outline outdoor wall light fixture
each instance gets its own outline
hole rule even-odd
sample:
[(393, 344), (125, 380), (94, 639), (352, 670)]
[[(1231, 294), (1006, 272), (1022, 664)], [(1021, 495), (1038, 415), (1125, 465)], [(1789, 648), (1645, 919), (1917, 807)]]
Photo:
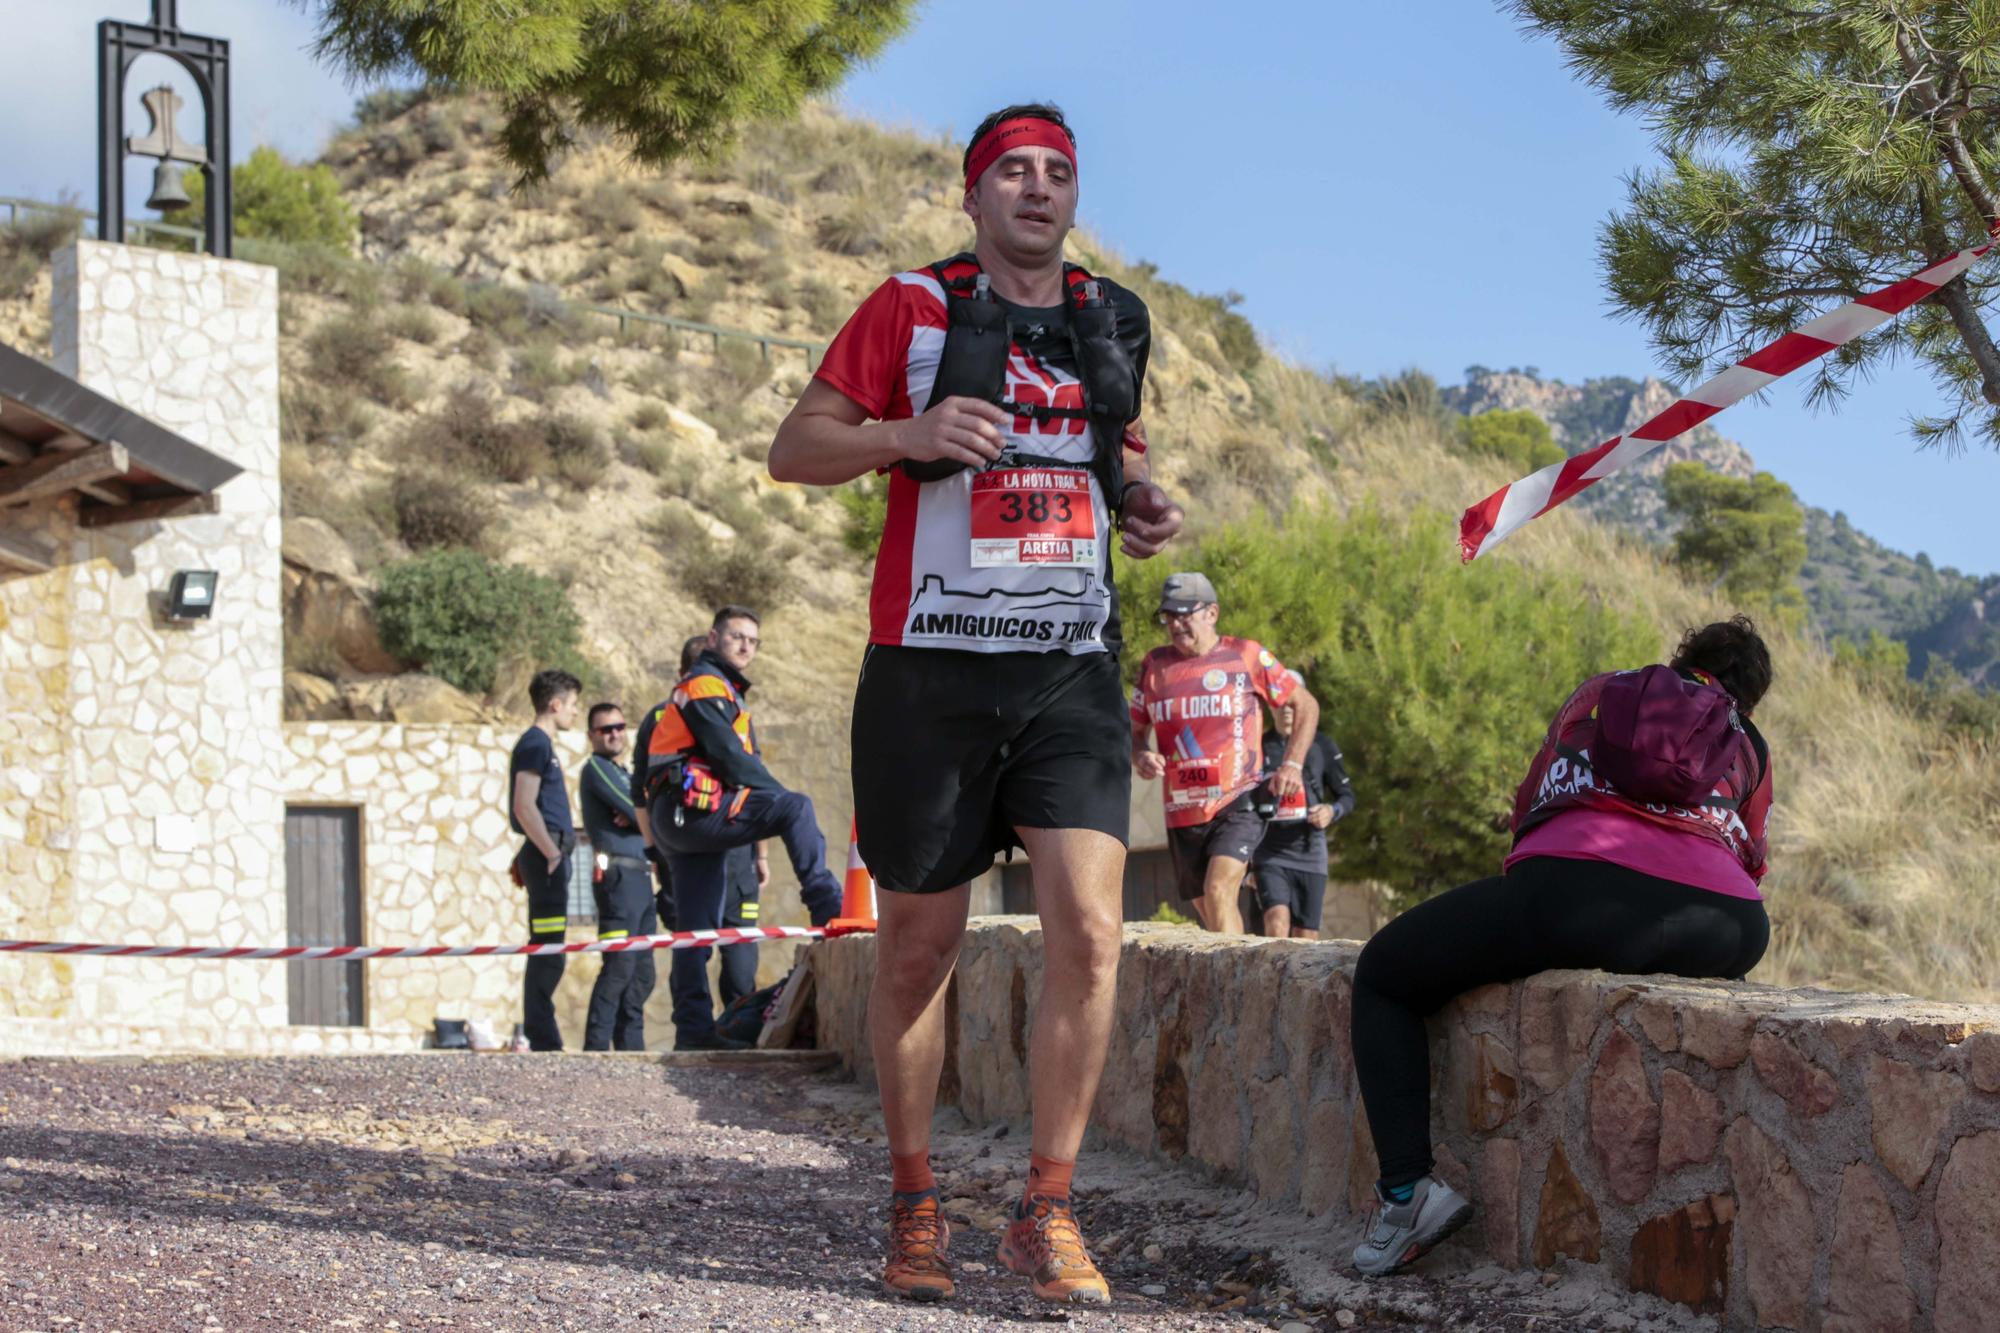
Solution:
[(174, 573), (167, 595), (167, 616), (174, 620), (187, 620), (210, 617), (218, 578), (215, 570), (182, 570)]

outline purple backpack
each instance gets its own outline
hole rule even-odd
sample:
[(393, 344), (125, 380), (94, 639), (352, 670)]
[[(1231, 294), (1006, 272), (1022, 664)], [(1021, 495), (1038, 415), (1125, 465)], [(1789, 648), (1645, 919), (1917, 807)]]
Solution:
[(1720, 687), (1685, 678), (1666, 665), (1652, 665), (1636, 671), (1618, 673), (1605, 683), (1597, 704), (1597, 734), (1590, 753), (1594, 768), (1620, 793), (1637, 801), (1685, 807), (1700, 807), (1727, 773), (1744, 735), (1733, 698)]

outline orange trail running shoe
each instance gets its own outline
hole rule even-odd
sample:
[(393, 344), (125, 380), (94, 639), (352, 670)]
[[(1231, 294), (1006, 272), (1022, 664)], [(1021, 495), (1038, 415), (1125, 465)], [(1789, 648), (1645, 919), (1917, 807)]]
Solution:
[(916, 1194), (893, 1194), (889, 1250), (882, 1279), (888, 1293), (917, 1301), (937, 1301), (950, 1298), (955, 1292), (947, 1261), (950, 1228), (940, 1212), (938, 1190), (932, 1189)]
[(999, 1261), (1014, 1273), (1029, 1276), (1035, 1296), (1045, 1301), (1086, 1304), (1110, 1304), (1111, 1297), (1106, 1280), (1089, 1257), (1068, 1197), (1030, 1195), (1015, 1206), (1013, 1221), (1004, 1229), (998, 1253)]

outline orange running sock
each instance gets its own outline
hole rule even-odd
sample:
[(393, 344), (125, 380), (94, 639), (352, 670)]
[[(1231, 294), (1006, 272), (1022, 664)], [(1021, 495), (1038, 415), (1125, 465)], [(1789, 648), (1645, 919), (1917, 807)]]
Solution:
[(917, 1194), (936, 1189), (937, 1185), (926, 1150), (905, 1154), (891, 1152), (892, 1178), (892, 1191), (897, 1194)]
[(1071, 1191), (1071, 1182), (1075, 1166), (1074, 1161), (1062, 1161), (1038, 1154), (1031, 1154), (1028, 1178), (1025, 1194), (1030, 1195), (1042, 1195), (1058, 1198), (1067, 1198)]

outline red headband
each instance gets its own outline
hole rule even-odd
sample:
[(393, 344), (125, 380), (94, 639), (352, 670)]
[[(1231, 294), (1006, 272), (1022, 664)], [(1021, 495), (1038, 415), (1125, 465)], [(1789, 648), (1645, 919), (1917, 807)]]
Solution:
[(1025, 147), (1035, 146), (1046, 147), (1062, 154), (1070, 161), (1072, 172), (1076, 169), (1076, 150), (1072, 139), (1063, 128), (1050, 121), (1037, 117), (1020, 117), (999, 122), (973, 145), (968, 158), (965, 187), (971, 190), (985, 170), (1004, 153)]

